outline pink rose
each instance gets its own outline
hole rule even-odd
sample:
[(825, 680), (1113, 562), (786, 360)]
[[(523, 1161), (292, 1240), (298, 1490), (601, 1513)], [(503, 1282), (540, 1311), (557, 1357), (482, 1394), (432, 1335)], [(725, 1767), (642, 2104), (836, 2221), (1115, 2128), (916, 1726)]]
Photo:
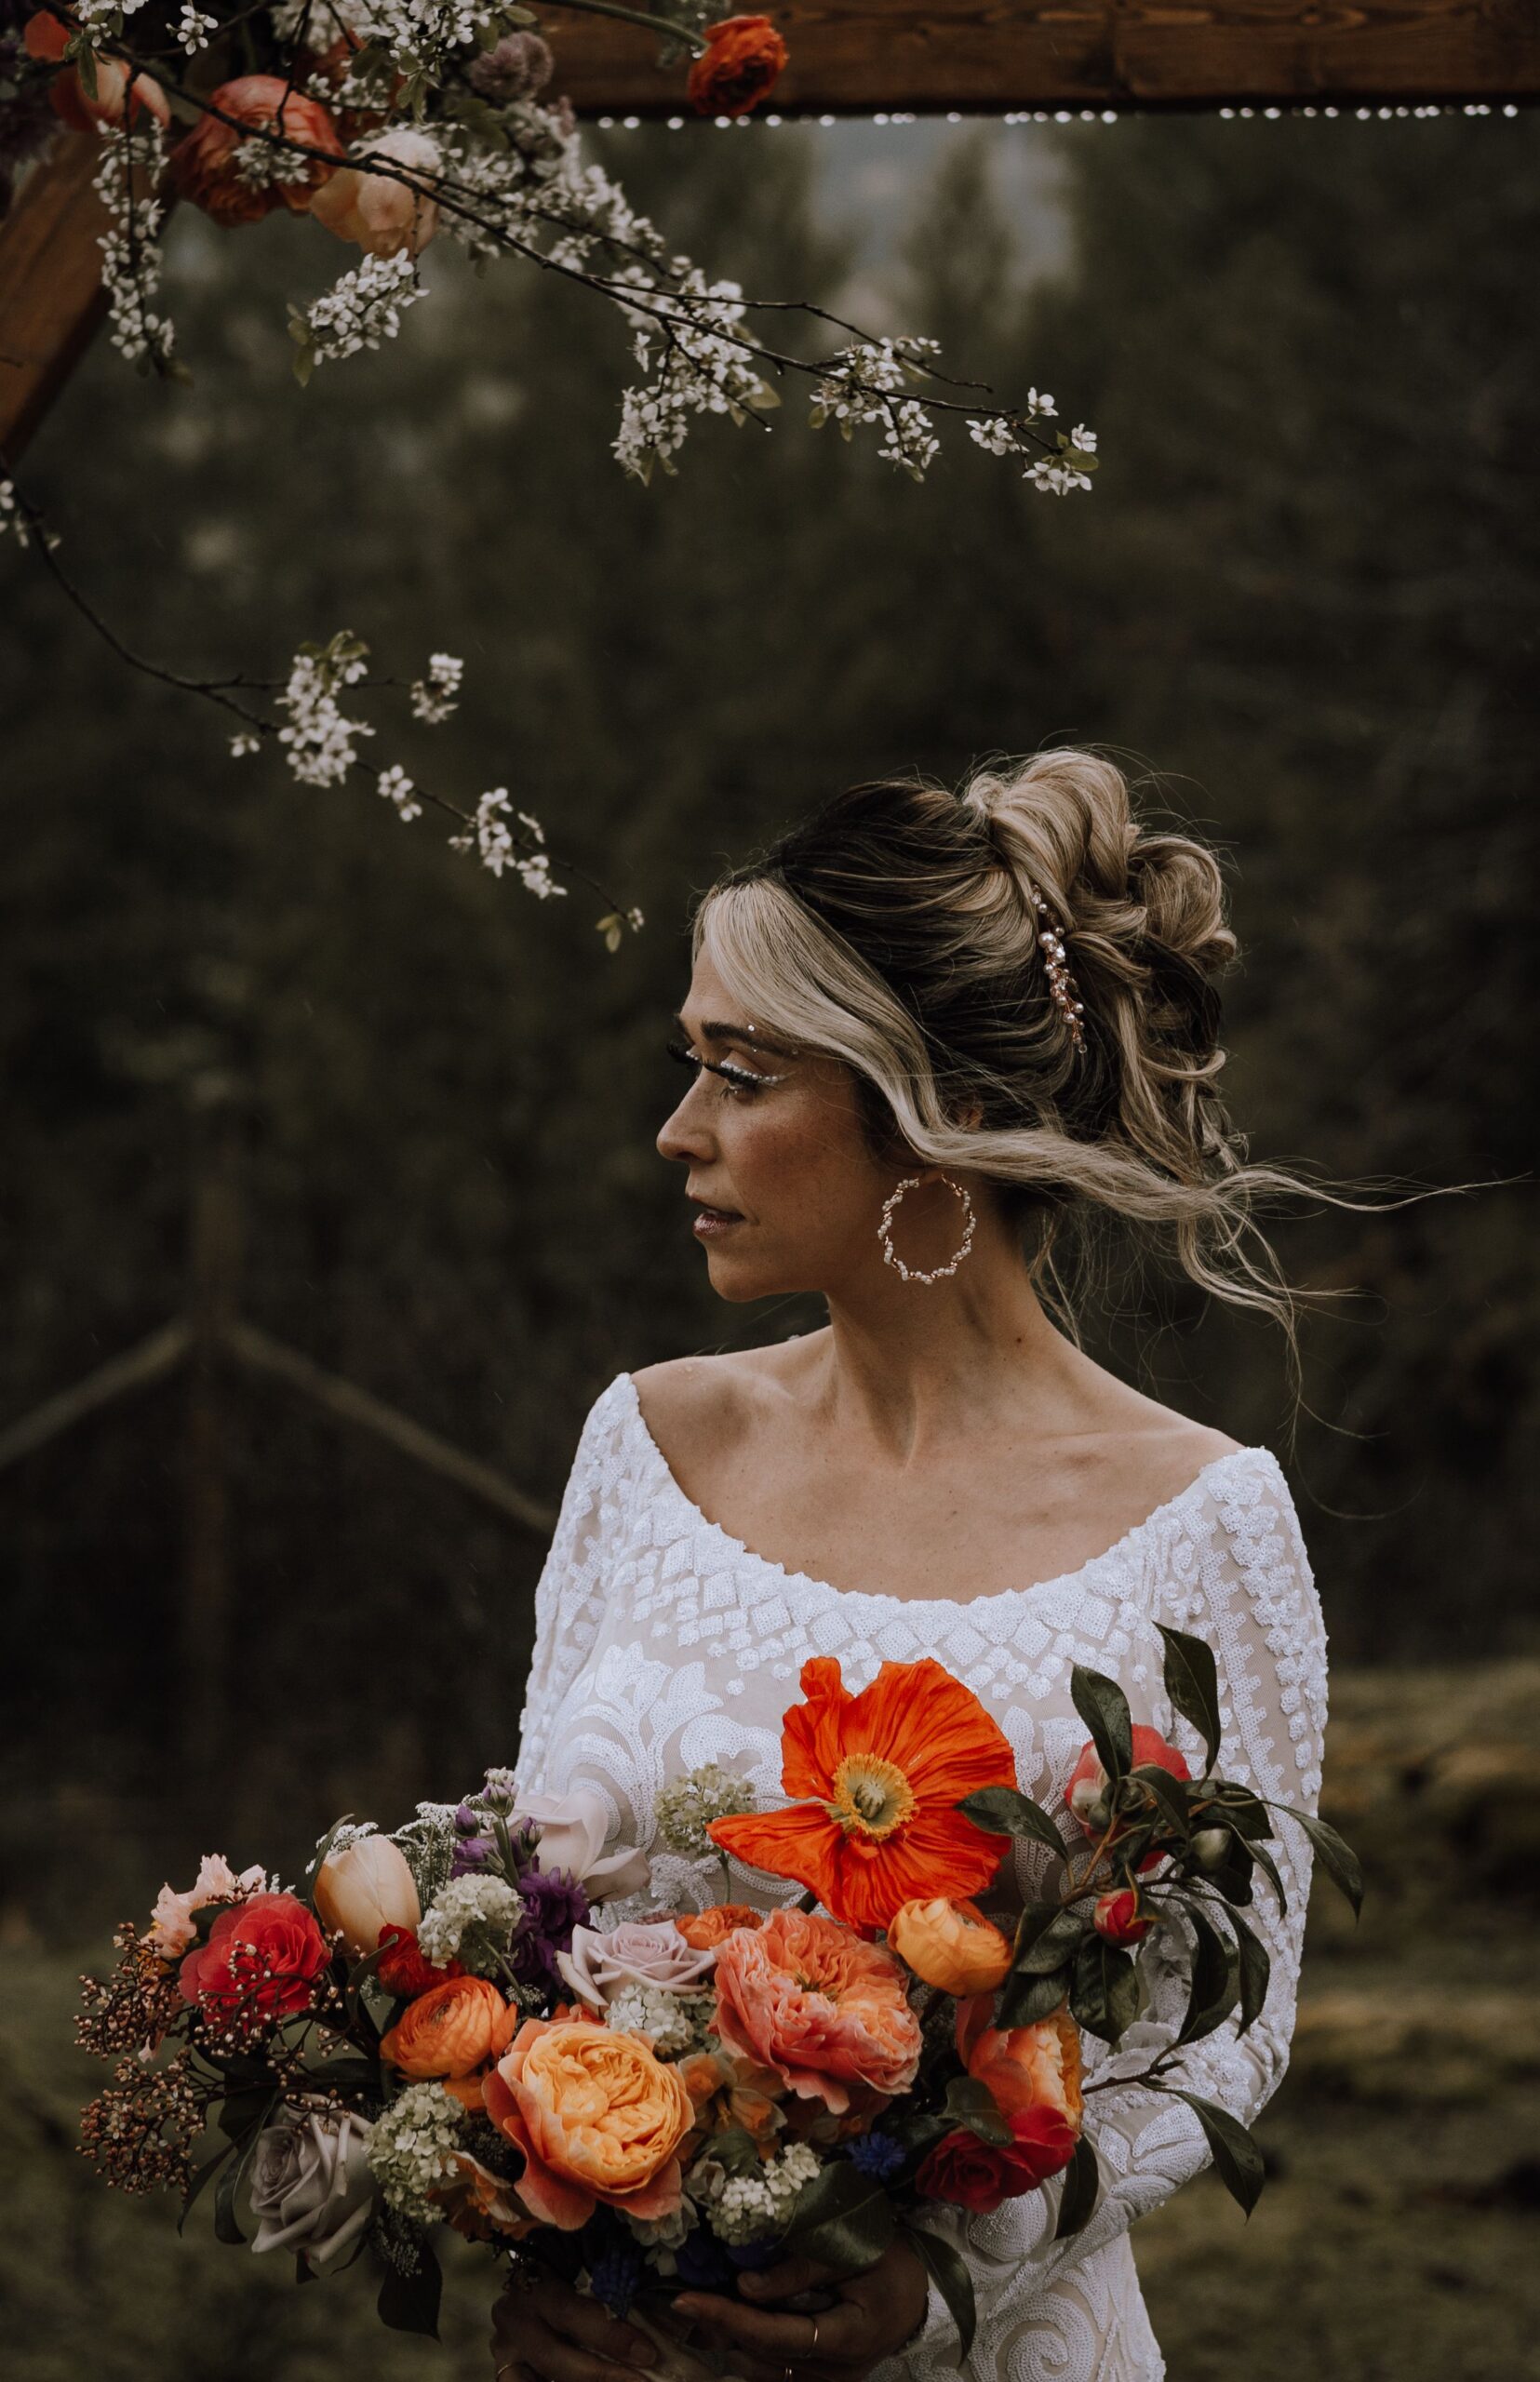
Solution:
[(368, 253), (382, 257), (403, 253), (418, 256), (436, 234), (439, 209), (435, 199), (390, 176), (367, 171), (370, 159), (383, 159), (421, 178), (430, 178), (442, 169), (441, 151), (429, 136), (407, 127), (397, 127), (365, 139), (356, 163), (341, 166), (311, 201), (310, 213), (340, 239), (354, 242)]
[(672, 1919), (660, 1921), (623, 1923), (607, 1934), (581, 1925), (574, 1927), (570, 1951), (556, 1953), (556, 1965), (565, 1983), (590, 2007), (602, 2010), (624, 1987), (646, 1986), (675, 1992), (702, 1991), (708, 1980), (716, 1957), (715, 1951), (691, 1948)]

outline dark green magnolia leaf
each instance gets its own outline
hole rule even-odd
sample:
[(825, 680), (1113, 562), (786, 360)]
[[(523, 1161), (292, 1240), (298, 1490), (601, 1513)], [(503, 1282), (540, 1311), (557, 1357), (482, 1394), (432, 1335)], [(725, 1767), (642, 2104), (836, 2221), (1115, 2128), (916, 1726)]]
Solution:
[(228, 2143), (195, 2171), (184, 2195), (177, 2221), (177, 2230), (181, 2235), (194, 2205), (216, 2174), (232, 2156), (234, 2146)]
[(1189, 1721), (1205, 1743), (1205, 1772), (1212, 1772), (1218, 1758), (1221, 1737), (1216, 1666), (1212, 1649), (1201, 1639), (1158, 1624), (1165, 1648), (1164, 1678), (1166, 1693), (1174, 1709)]
[(1090, 1926), (1087, 1918), (1075, 1912), (1038, 1906), (1024, 1911), (1018, 1930), (1012, 1974), (1027, 1975), (1045, 1974), (1062, 1966), (1074, 1952)]
[(1175, 1778), (1157, 1765), (1144, 1764), (1134, 1769), (1130, 1775), (1153, 1799), (1160, 1823), (1185, 1842), (1191, 1833), (1188, 1811), (1188, 1783)]
[(1196, 1945), (1188, 2007), (1178, 2040), (1183, 2044), (1195, 2042), (1214, 2032), (1235, 2008), (1239, 1993), (1239, 1962), (1236, 1951), (1197, 1907), (1188, 1905), (1185, 1914), (1194, 1933)]
[[(1287, 1910), (1288, 1905), (1282, 1880), (1273, 1854), (1266, 1845), (1259, 1841), (1250, 1841), (1248, 1847), (1252, 1863), (1262, 1870), (1271, 1884), (1280, 1910)], [(1251, 1900), (1249, 1894), (1244, 1899)]]
[(1275, 1832), (1265, 1800), (1247, 1788), (1227, 1783), (1219, 1786), (1214, 1797), (1216, 1808), (1212, 1817), (1226, 1822), (1248, 1840), (1270, 1840)]
[(389, 2328), (438, 2338), (437, 2323), (443, 2280), (435, 2254), (423, 2237), (417, 2238), (418, 2263), (405, 2272), (391, 2262), (384, 2265), (377, 2303), (379, 2317)]
[(1117, 1683), (1105, 1676), (1076, 1664), (1071, 1673), (1071, 1693), (1075, 1706), (1087, 1727), (1107, 1777), (1115, 1782), (1128, 1773), (1132, 1762), (1132, 1719), (1126, 1697)]
[(919, 2225), (906, 2229), (957, 2326), (959, 2338), (959, 2364), (967, 2364), (976, 2330), (976, 2305), (971, 2272), (960, 2254), (949, 2240)]
[(847, 2161), (826, 2166), (802, 2191), (785, 2238), (786, 2244), (843, 2278), (864, 2272), (879, 2260), (895, 2237), (898, 2218), (883, 2186), (862, 2175)]
[(1012, 1787), (999, 1786), (982, 1789), (969, 1796), (957, 1808), (977, 1827), (988, 1833), (1038, 1841), (1062, 1856), (1065, 1849), (1063, 1839), (1049, 1815), (1032, 1800)]
[(1248, 2130), (1226, 2110), (1199, 2095), (1174, 2086), (1166, 2087), (1193, 2108), (1199, 2119), (1220, 2178), (1248, 2216), (1264, 2188), (1265, 2173), (1261, 2153)]
[(379, 2063), (362, 2056), (349, 2055), (328, 2060), (314, 2071), (316, 2082), (329, 2089), (344, 2092), (378, 2092), (382, 2084)]
[(223, 2244), (236, 2246), (243, 2244), (246, 2239), (235, 2215), (235, 2204), (244, 2161), (240, 2157), (232, 2158), (220, 2175), (214, 2201), (214, 2222), (216, 2237)]
[(1231, 1912), (1230, 1922), (1236, 1935), (1239, 1958), (1240, 2032), (1244, 2033), (1254, 2022), (1265, 2005), (1270, 1976), (1270, 1956), (1265, 1947), (1247, 1921), (1237, 1912)]
[(986, 2143), (999, 2148), (1012, 2139), (1010, 2127), (987, 2086), (971, 2076), (954, 2079), (948, 2086), (944, 2104), (944, 2112), (954, 2125), (968, 2129)]
[(1229, 1847), (1224, 1859), (1214, 1867), (1205, 1873), (1207, 1881), (1228, 1904), (1248, 1905), (1252, 1897), (1252, 1873), (1258, 1858), (1257, 1849), (1250, 1846), (1231, 1831)]
[(1093, 2146), (1082, 2132), (1072, 2159), (1065, 2172), (1054, 2239), (1069, 2238), (1082, 2230), (1094, 2211), (1100, 2192), (1099, 2164)]
[(1285, 1805), (1291, 1817), (1305, 1830), (1324, 1870), (1346, 1897), (1357, 1916), (1360, 1914), (1364, 1893), (1362, 1871), (1357, 1856), (1337, 1831), (1318, 1815)]
[(1007, 2028), (1030, 2025), (1051, 2014), (1067, 1997), (1072, 1974), (1067, 1965), (1040, 1975), (1013, 1974), (1007, 1980), (999, 2003), (999, 2024)]
[(1070, 2010), (1079, 2026), (1114, 2046), (1137, 2015), (1140, 2003), (1139, 1981), (1133, 1955), (1092, 1932), (1083, 1941), (1074, 1965), (1070, 1992)]
[(273, 2099), (271, 2085), (247, 2086), (227, 2095), (220, 2110), (218, 2121), (219, 2130), (233, 2141), (243, 2141), (254, 2126), (259, 2126), (266, 2115)]

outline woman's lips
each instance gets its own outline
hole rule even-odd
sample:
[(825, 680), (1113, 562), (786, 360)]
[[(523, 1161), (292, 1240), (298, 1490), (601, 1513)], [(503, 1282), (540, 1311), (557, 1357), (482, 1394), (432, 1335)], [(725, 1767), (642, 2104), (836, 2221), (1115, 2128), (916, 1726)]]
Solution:
[(692, 1225), (693, 1235), (702, 1239), (716, 1238), (730, 1231), (744, 1220), (735, 1211), (715, 1208), (703, 1202), (696, 1202), (696, 1212)]

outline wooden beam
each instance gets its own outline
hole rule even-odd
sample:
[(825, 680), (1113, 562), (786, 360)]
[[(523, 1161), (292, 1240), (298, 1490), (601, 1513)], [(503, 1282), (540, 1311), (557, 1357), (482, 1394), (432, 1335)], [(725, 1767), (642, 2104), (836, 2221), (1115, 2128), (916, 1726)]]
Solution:
[(107, 217), (91, 186), (100, 157), (96, 135), (61, 130), (50, 154), (33, 167), (0, 228), (0, 450), (13, 460), (20, 455), (105, 314), (98, 239)]
[[(996, 113), (1038, 108), (1157, 109), (1270, 103), (1540, 99), (1540, 7), (1528, 0), (762, 0), (790, 47), (791, 61), (767, 107), (780, 114)], [(660, 71), (651, 36), (620, 22), (547, 6), (544, 21), (557, 54), (556, 85), (583, 114), (686, 115), (683, 65)]]

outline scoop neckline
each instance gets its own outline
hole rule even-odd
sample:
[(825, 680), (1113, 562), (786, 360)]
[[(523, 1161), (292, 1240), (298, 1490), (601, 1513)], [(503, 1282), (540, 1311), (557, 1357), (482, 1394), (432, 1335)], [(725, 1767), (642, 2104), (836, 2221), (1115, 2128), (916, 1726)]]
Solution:
[(1186, 1485), (1130, 1527), (1115, 1543), (1078, 1566), (1050, 1577), (1018, 1586), (984, 1592), (971, 1598), (905, 1598), (888, 1591), (849, 1590), (762, 1556), (719, 1524), (710, 1520), (682, 1487), (645, 1419), (634, 1376), (627, 1371), (617, 1377), (629, 1400), (630, 1415), (662, 1485), (689, 1518), (693, 1528), (718, 1541), (737, 1560), (753, 1565), (784, 1586), (817, 1590), (844, 1603), (874, 1605), (889, 1610), (944, 1610), (957, 1612), (1010, 1602), (1074, 1586), (1112, 1563), (1159, 1523), (1202, 1497), (1214, 1476), (1231, 1466), (1258, 1458), (1272, 1462), (1270, 1450), (1242, 1445), (1207, 1462)]

